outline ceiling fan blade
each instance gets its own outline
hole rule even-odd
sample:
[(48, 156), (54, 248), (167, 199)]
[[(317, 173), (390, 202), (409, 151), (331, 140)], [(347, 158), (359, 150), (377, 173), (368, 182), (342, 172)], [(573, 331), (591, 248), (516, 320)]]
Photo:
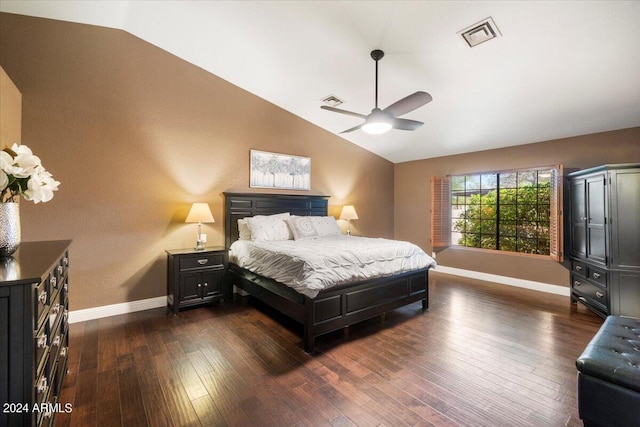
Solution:
[(363, 124), (361, 124), (359, 125), (354, 127), (341, 132), (339, 133), (341, 134), (348, 133), (352, 132), (361, 128)]
[(384, 109), (383, 111), (390, 113), (396, 117), (406, 114), (426, 104), (432, 100), (431, 95), (427, 93), (422, 91), (418, 91), (398, 101)]
[(393, 128), (396, 129), (401, 130), (412, 131), (417, 129), (425, 123), (413, 120), (397, 118), (394, 122)]
[(330, 111), (362, 118), (366, 118), (367, 116), (362, 114), (349, 111), (340, 109), (324, 105), (320, 108)]

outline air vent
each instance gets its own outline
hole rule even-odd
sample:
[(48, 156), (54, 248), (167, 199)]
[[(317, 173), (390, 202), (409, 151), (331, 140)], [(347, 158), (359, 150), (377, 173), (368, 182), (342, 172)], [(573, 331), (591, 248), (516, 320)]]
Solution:
[(491, 17), (488, 18), (462, 30), (459, 33), (471, 48), (492, 39), (501, 36), (500, 31)]
[(336, 107), (344, 103), (344, 101), (334, 95), (330, 95), (322, 99), (322, 102), (326, 105), (332, 107)]

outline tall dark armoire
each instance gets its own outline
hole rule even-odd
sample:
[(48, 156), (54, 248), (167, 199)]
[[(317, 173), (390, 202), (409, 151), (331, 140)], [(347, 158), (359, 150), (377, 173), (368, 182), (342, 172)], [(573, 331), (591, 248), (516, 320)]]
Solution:
[(569, 212), (565, 217), (569, 236), (565, 251), (571, 263), (571, 302), (581, 302), (602, 317), (612, 314), (640, 317), (640, 163), (605, 165), (568, 174)]

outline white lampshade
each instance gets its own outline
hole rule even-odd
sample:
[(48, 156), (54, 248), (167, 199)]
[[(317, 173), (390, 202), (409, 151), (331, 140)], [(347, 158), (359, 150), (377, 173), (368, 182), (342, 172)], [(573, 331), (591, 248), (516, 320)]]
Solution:
[(358, 216), (355, 209), (353, 205), (344, 205), (342, 209), (339, 220), (340, 219), (345, 220), (354, 220), (358, 219)]
[(206, 203), (193, 203), (193, 204), (186, 218), (185, 223), (214, 223), (215, 221), (208, 204)]

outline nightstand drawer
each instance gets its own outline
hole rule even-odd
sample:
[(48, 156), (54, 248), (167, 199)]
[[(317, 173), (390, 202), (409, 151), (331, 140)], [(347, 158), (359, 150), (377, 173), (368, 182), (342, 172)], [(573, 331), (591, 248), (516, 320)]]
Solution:
[(184, 256), (180, 257), (179, 264), (179, 270), (182, 271), (195, 269), (210, 268), (223, 268), (224, 262), (224, 254), (214, 254), (211, 253), (207, 254), (202, 254), (198, 256), (190, 256), (188, 257)]

